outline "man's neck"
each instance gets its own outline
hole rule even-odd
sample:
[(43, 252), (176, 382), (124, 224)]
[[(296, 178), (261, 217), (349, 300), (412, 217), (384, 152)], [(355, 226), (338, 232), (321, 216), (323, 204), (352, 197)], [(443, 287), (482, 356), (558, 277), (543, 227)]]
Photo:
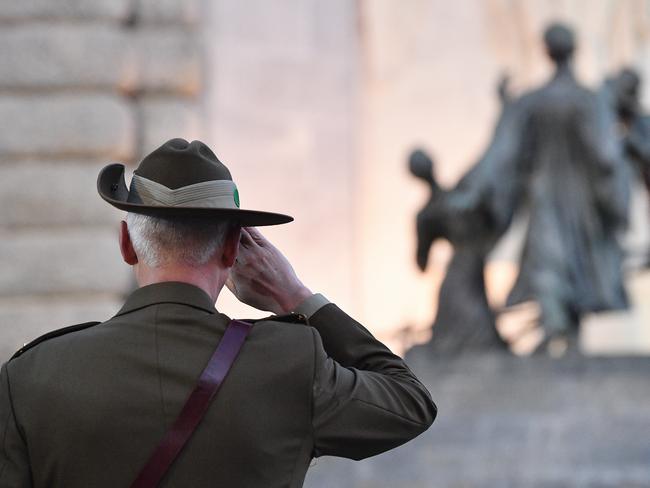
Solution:
[(181, 266), (150, 268), (140, 264), (135, 267), (136, 278), (140, 287), (156, 283), (173, 281), (187, 283), (196, 286), (206, 292), (215, 303), (227, 277), (227, 270), (217, 269), (209, 265), (197, 267)]

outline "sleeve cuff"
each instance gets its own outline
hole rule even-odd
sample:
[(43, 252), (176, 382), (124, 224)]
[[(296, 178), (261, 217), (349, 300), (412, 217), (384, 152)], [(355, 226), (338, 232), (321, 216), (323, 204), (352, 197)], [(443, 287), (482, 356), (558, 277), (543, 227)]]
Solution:
[(326, 297), (319, 293), (317, 293), (307, 298), (299, 305), (292, 311), (295, 313), (300, 314), (305, 316), (309, 318), (314, 314), (321, 308), (326, 305), (330, 303), (330, 302)]

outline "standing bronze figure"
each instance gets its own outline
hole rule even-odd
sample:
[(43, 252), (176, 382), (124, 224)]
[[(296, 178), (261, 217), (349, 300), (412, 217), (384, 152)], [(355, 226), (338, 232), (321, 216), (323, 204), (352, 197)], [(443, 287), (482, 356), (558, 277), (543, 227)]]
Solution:
[(540, 304), (542, 324), (548, 337), (571, 334), (576, 331), (580, 319), (585, 313), (624, 308), (628, 305), (621, 272), (622, 252), (618, 239), (628, 222), (629, 177), (615, 130), (615, 114), (605, 100), (580, 85), (574, 77), (570, 63), (575, 47), (574, 34), (565, 26), (557, 24), (548, 28), (544, 37), (548, 54), (557, 67), (552, 78), (546, 85), (521, 97), (521, 145), (520, 163), (523, 169), (522, 194), (530, 217), (518, 278), (508, 300), (509, 305), (531, 300)]
[[(616, 133), (616, 113), (610, 101), (580, 85), (572, 72), (571, 61), (575, 48), (573, 32), (565, 26), (556, 23), (546, 30), (544, 38), (548, 54), (556, 66), (554, 75), (545, 85), (518, 98), (509, 95), (505, 83), (500, 86), (503, 109), (489, 148), (479, 161), (444, 198), (434, 195), (442, 193), (432, 184), (432, 199), (418, 216), (418, 263), (422, 266), (422, 257), (434, 237), (445, 237), (453, 243), (457, 253), (472, 249), (473, 259), (463, 258), (463, 265), (474, 262), (473, 279), (468, 275), (456, 288), (465, 289), (465, 293), (446, 294), (445, 286), (453, 281), (459, 265), (450, 267), (441, 291), (438, 317), (434, 327), (454, 329), (459, 340), (467, 335), (459, 330), (471, 327), (482, 330), (493, 320), (492, 313), (482, 300), (472, 301), (463, 300), (468, 290), (478, 286), (483, 289), (482, 274), (477, 272), (487, 253), (507, 229), (515, 212), (528, 214), (528, 224), (517, 280), (507, 299), (507, 306), (530, 301), (537, 302), (541, 311), (540, 322), (548, 339), (573, 335), (576, 331), (581, 317), (590, 312), (624, 308), (628, 305), (621, 272), (622, 252), (618, 239), (628, 220), (629, 172), (622, 155), (621, 145)], [(444, 310), (461, 308), (482, 309), (482, 318), (467, 325), (460, 314), (445, 315)], [(441, 213), (445, 215), (447, 224), (439, 224), (442, 220), (431, 216)], [(412, 172), (421, 178), (427, 173), (413, 170), (412, 157)]]

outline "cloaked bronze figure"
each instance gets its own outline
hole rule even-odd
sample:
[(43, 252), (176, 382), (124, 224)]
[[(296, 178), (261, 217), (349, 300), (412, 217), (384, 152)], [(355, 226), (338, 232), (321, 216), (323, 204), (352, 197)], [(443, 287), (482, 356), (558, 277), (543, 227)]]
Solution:
[[(425, 249), (438, 236), (449, 238), (458, 254), (459, 248), (447, 227), (443, 233), (426, 230), (426, 215), (441, 212), (458, 227), (463, 227), (475, 250), (473, 256), (484, 256), (508, 227), (514, 214), (520, 212), (528, 215), (528, 223), (518, 276), (507, 300), (507, 306), (532, 301), (538, 303), (541, 311), (540, 321), (548, 339), (573, 334), (585, 313), (624, 308), (628, 305), (621, 272), (622, 252), (618, 239), (627, 222), (629, 190), (629, 171), (623, 159), (615, 125), (616, 114), (608, 100), (580, 85), (574, 76), (570, 63), (575, 47), (573, 32), (565, 26), (556, 23), (546, 30), (544, 38), (548, 54), (555, 65), (555, 73), (545, 85), (518, 98), (509, 95), (505, 84), (500, 87), (503, 109), (489, 148), (479, 161), (445, 197), (445, 204), (436, 204), (433, 197), (418, 217), (418, 261), (421, 265)], [(436, 340), (436, 329), (464, 329), (471, 326), (462, 322), (463, 316), (442, 317), (439, 311), (434, 327), (434, 344)], [(444, 295), (444, 283), (439, 306), (442, 312), (457, 300), (465, 301), (454, 305), (455, 309), (470, 308), (476, 310), (480, 306), (463, 300), (463, 295)], [(481, 303), (484, 314), (483, 321), (474, 321), (474, 326), (484, 329), (490, 310)], [(469, 289), (476, 283), (461, 285)], [(448, 274), (458, 269), (450, 266)], [(454, 279), (448, 275), (445, 284)]]
[[(650, 198), (650, 116), (644, 112), (640, 102), (641, 79), (638, 73), (633, 69), (628, 67), (623, 69), (604, 83), (603, 90), (612, 102), (616, 109), (621, 127), (622, 142), (625, 156), (636, 177), (642, 181)], [(646, 255), (643, 263), (646, 267), (650, 266), (650, 252), (646, 251)]]
[(523, 167), (522, 190), (522, 204), (527, 207), (530, 217), (518, 279), (508, 299), (508, 305), (530, 300), (538, 302), (541, 308), (541, 322), (549, 336), (569, 334), (578, 326), (580, 319), (585, 313), (624, 308), (628, 305), (621, 272), (622, 252), (618, 238), (628, 222), (629, 172), (623, 159), (615, 128), (615, 114), (603, 99), (579, 84), (573, 74), (570, 63), (575, 47), (573, 32), (564, 26), (554, 24), (545, 33), (546, 50), (556, 66), (555, 74), (547, 84), (521, 98), (521, 136), (520, 163)]

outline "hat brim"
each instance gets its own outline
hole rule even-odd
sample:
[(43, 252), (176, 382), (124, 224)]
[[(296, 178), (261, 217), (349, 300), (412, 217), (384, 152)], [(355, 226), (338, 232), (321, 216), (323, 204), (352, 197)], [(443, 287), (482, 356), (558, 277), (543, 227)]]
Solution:
[(208, 217), (231, 220), (238, 223), (242, 226), (265, 226), (285, 224), (293, 221), (293, 217), (283, 214), (261, 211), (242, 209), (194, 207), (171, 207), (155, 206), (128, 202), (129, 191), (126, 185), (124, 174), (126, 168), (121, 164), (111, 164), (102, 169), (97, 180), (97, 190), (102, 199), (111, 205), (123, 211), (159, 217)]

